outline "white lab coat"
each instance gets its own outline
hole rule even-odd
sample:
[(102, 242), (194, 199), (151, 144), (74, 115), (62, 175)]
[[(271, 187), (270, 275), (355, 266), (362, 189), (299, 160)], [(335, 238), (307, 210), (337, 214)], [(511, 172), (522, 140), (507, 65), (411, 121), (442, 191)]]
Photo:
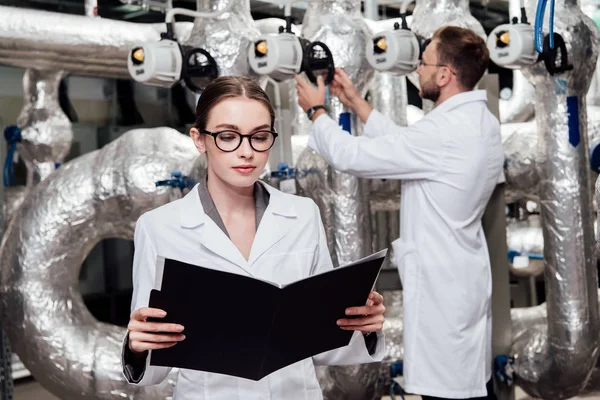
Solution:
[[(156, 257), (160, 256), (233, 273), (284, 284), (305, 278), (312, 274), (333, 268), (318, 207), (311, 199), (286, 194), (264, 184), (270, 194), (270, 201), (258, 228), (247, 262), (232, 242), (203, 210), (197, 187), (183, 198), (144, 214), (137, 223), (134, 239), (135, 249), (133, 271), (134, 291), (131, 310), (148, 305), (150, 290), (155, 287)], [(322, 392), (316, 377), (314, 365), (346, 365), (382, 361), (385, 351), (385, 340), (382, 332), (377, 333), (377, 348), (372, 356), (368, 353), (363, 335), (359, 332), (355, 332), (349, 345), (302, 361), (275, 372), (259, 381), (255, 381), (224, 375), (181, 369), (178, 376), (174, 400), (315, 400), (322, 399)], [(171, 368), (150, 366), (148, 356), (145, 373), (139, 385), (151, 385), (163, 382)], [(234, 318), (236, 310), (223, 310)], [(227, 295), (228, 288), (223, 288), (223, 295)], [(212, 328), (207, 320), (207, 330)], [(298, 321), (300, 325), (310, 321)]]
[(474, 91), (455, 95), (437, 107), (416, 124), (405, 128), (399, 127), (377, 111), (373, 111), (365, 125), (363, 137), (352, 137), (326, 115), (319, 116), (313, 125), (308, 145), (327, 160), (335, 169), (366, 178), (402, 179), (400, 219), (400, 238), (393, 243), (394, 257), (403, 284), (404, 322), (404, 364), (405, 390), (410, 393), (447, 398), (466, 398), (486, 396), (486, 382), (491, 378), (491, 276), (489, 256), (481, 221), (484, 210), (501, 173), (504, 159), (498, 120), (487, 109), (485, 91)]

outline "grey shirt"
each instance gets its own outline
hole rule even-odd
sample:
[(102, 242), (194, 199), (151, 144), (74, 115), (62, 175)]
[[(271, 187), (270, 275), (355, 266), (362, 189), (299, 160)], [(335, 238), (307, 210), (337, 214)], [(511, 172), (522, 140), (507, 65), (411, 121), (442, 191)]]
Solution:
[[(211, 197), (207, 187), (207, 179), (203, 179), (198, 186), (199, 197), (205, 214), (210, 217), (221, 230), (229, 237), (228, 233), (214, 202)], [(258, 227), (269, 203), (270, 197), (269, 193), (262, 184), (256, 182), (254, 186), (254, 191), (256, 219), (256, 230)]]

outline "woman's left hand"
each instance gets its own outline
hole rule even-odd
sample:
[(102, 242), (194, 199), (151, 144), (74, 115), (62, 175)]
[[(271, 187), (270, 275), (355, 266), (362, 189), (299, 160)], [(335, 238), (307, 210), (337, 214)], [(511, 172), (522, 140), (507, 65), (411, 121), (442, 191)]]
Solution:
[(386, 309), (383, 303), (384, 299), (382, 295), (376, 292), (371, 292), (366, 306), (353, 307), (346, 309), (346, 315), (354, 317), (352, 318), (338, 320), (337, 322), (341, 329), (348, 330), (356, 330), (364, 333), (375, 332), (382, 330), (384, 321), (384, 314)]

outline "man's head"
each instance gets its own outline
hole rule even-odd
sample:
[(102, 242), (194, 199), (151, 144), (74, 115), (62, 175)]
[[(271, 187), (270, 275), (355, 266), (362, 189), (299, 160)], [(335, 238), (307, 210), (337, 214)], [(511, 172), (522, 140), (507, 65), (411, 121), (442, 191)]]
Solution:
[(424, 99), (432, 100), (437, 104), (458, 93), (472, 90), (479, 81), (487, 69), (489, 60), (489, 52), (483, 39), (471, 30), (452, 26), (447, 26), (437, 30), (423, 53), (420, 66), (417, 70), (421, 89), (420, 96)]

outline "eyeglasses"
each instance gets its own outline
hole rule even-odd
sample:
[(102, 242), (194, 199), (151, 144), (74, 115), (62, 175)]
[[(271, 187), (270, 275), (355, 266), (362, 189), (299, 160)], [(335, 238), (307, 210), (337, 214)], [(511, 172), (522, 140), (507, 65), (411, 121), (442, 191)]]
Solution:
[(258, 131), (248, 135), (244, 135), (236, 131), (230, 130), (226, 130), (217, 132), (213, 132), (202, 130), (201, 133), (210, 135), (214, 138), (215, 144), (221, 151), (228, 152), (232, 152), (238, 149), (242, 142), (243, 138), (247, 138), (252, 149), (258, 152), (264, 152), (269, 150), (273, 145), (278, 134), (276, 132), (264, 130)]
[(420, 60), (419, 61), (419, 66), (425, 66), (423, 67), (429, 66), (444, 67), (448, 68), (448, 69), (452, 74), (456, 75), (456, 74), (448, 65), (442, 64), (431, 64), (425, 63), (422, 59)]

